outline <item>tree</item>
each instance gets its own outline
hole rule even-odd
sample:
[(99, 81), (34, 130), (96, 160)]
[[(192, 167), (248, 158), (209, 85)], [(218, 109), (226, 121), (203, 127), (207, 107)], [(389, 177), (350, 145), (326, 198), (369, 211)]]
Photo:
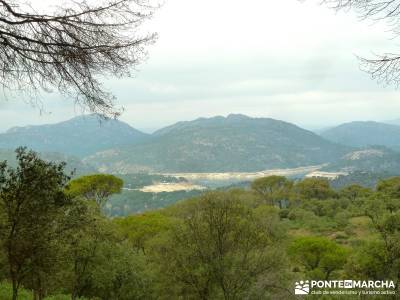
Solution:
[[(244, 299), (249, 298), (262, 299), (272, 290), (282, 288), (279, 277), (285, 275), (285, 266), (283, 254), (279, 247), (282, 243), (283, 233), (278, 225), (279, 219), (275, 209), (264, 205), (253, 210), (230, 193), (218, 192), (212, 192), (182, 206), (181, 219), (167, 234), (160, 236), (155, 240), (152, 254), (156, 263), (160, 267), (159, 276), (163, 279), (160, 293), (170, 297), (190, 299)], [(253, 293), (258, 295), (252, 297)]]
[[(377, 193), (369, 199), (365, 206), (365, 214), (370, 218), (373, 227), (378, 235), (377, 244), (383, 252), (381, 256), (385, 258), (380, 260), (381, 266), (386, 277), (395, 281), (397, 291), (399, 291), (400, 277), (400, 204), (398, 199), (389, 197), (393, 192), (392, 185), (389, 184), (389, 195), (382, 193)], [(386, 188), (388, 183), (393, 183), (395, 188), (397, 185), (398, 177), (397, 180), (389, 179), (388, 182), (380, 183)], [(393, 195), (397, 194), (396, 188)]]
[[(387, 262), (388, 260), (386, 248), (384, 242), (380, 240), (373, 239), (362, 243), (355, 250), (349, 258), (349, 260), (346, 266), (346, 273), (352, 278), (358, 278), (362, 279), (367, 278), (373, 280), (388, 280), (388, 275)], [(389, 266), (391, 270), (393, 266)]]
[(115, 176), (106, 174), (96, 174), (94, 175), (83, 176), (73, 180), (69, 183), (67, 188), (68, 192), (72, 197), (76, 197), (81, 196), (88, 200), (95, 200), (99, 207), (103, 207), (105, 203), (112, 194), (120, 193), (123, 186), (123, 180)]
[(44, 274), (51, 272), (57, 258), (57, 241), (64, 229), (64, 225), (59, 222), (59, 217), (68, 213), (67, 209), (71, 203), (64, 193), (64, 189), (69, 179), (64, 173), (64, 163), (56, 164), (43, 161), (35, 152), (28, 151), (24, 148), (16, 149), (17, 165), (15, 169), (7, 166), (6, 162), (0, 163), (0, 210), (3, 214), (0, 223), (0, 235), (7, 260), (13, 289), (12, 299), (16, 300), (18, 296), (18, 290), (22, 282), (27, 280), (28, 276), (37, 297), (41, 300), (44, 295), (42, 278)]
[[(344, 9), (353, 9), (364, 19), (370, 19), (377, 21), (386, 20), (391, 27), (391, 30), (395, 37), (399, 36), (400, 14), (400, 0), (323, 0), (330, 7), (337, 10)], [(372, 75), (372, 77), (389, 84), (400, 85), (400, 53), (385, 53), (378, 55), (373, 59), (360, 58), (362, 68), (367, 72)]]
[(67, 263), (65, 267), (64, 290), (66, 285), (71, 293), (71, 299), (80, 299), (83, 297), (101, 299), (143, 299), (147, 297), (144, 294), (146, 290), (145, 277), (141, 274), (144, 267), (141, 263), (144, 259), (127, 242), (121, 241), (120, 237), (114, 225), (111, 221), (100, 215), (98, 210), (93, 209), (89, 211), (87, 222), (75, 230), (64, 250)]
[(372, 194), (372, 190), (356, 184), (351, 184), (341, 189), (339, 193), (340, 197), (343, 197), (348, 199), (354, 202), (357, 198), (370, 196)]
[(298, 196), (302, 199), (317, 199), (322, 200), (330, 198), (336, 195), (335, 191), (331, 189), (328, 179), (316, 178), (307, 178), (295, 184), (294, 190)]
[(393, 177), (391, 178), (379, 181), (376, 188), (378, 192), (380, 192), (391, 197), (391, 198), (400, 199), (400, 177)]
[(145, 54), (144, 46), (155, 39), (155, 35), (141, 35), (137, 33), (137, 29), (143, 21), (151, 16), (154, 9), (147, 1), (133, 0), (122, 0), (96, 1), (84, 0), (67, 2), (57, 8), (55, 12), (50, 13), (33, 8), (21, 1), (15, 0), (0, 0), (0, 84), (7, 89), (19, 89), (34, 97), (38, 89), (48, 90), (55, 88), (62, 93), (87, 107), (92, 111), (100, 112), (106, 115), (114, 115), (118, 114), (114, 107), (112, 95), (104, 90), (98, 79), (100, 75), (110, 74), (118, 77), (130, 75), (130, 69), (135, 66), (143, 59)]
[(251, 188), (265, 200), (269, 204), (274, 205), (278, 203), (280, 208), (282, 208), (282, 201), (289, 199), (289, 194), (293, 184), (286, 177), (282, 176), (270, 176), (257, 179), (251, 184)]
[(171, 225), (171, 221), (168, 217), (164, 215), (159, 212), (149, 212), (144, 214), (128, 216), (123, 218), (118, 218), (113, 221), (117, 226), (121, 234), (125, 239), (129, 241), (133, 249), (137, 251), (142, 251), (144, 255), (146, 253), (145, 246), (147, 242), (157, 235), (167, 230)]
[(314, 278), (318, 278), (328, 280), (333, 272), (343, 267), (346, 262), (347, 250), (326, 238), (320, 237), (302, 237), (295, 240), (289, 247), (288, 252), (294, 261), (302, 265), (307, 273)]

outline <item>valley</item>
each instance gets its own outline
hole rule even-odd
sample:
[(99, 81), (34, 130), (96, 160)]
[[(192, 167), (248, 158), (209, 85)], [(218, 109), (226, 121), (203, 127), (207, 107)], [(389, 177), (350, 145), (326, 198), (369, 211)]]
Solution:
[(120, 216), (165, 207), (178, 201), (199, 195), (213, 189), (227, 189), (233, 187), (248, 188), (250, 182), (263, 177), (274, 175), (283, 176), (296, 180), (315, 177), (329, 179), (333, 187), (340, 188), (349, 183), (375, 186), (380, 179), (400, 174), (400, 154), (397, 149), (400, 126), (373, 122), (355, 122), (331, 128), (318, 134), (284, 121), (267, 118), (254, 118), (238, 114), (232, 114), (225, 117), (219, 116), (180, 122), (161, 129), (151, 134), (144, 133), (119, 120), (109, 120), (99, 119), (97, 115), (80, 116), (60, 123), (37, 126), (29, 126), (13, 128), (0, 135), (0, 160), (6, 160), (12, 165), (16, 165), (14, 150), (21, 145), (38, 152), (42, 158), (49, 161), (66, 162), (68, 172), (74, 177), (96, 173), (108, 173), (116, 175), (124, 181), (123, 193), (112, 196), (105, 209), (109, 216)]
[(291, 177), (292, 176), (303, 176), (306, 174), (311, 173), (320, 169), (325, 166), (324, 163), (323, 165), (311, 166), (300, 167), (296, 168), (278, 169), (273, 169), (256, 172), (230, 172), (208, 173), (162, 173), (161, 175), (174, 177), (179, 178), (184, 178), (190, 181), (200, 181), (204, 180), (209, 181), (248, 181), (263, 177), (275, 175)]

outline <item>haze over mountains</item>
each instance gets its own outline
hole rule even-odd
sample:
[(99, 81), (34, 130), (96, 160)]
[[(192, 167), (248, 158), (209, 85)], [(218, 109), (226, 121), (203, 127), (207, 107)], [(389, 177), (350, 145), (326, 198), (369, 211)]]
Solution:
[(375, 146), (371, 147), (367, 147), (355, 150), (346, 154), (336, 161), (332, 162), (321, 170), (330, 171), (340, 171), (351, 172), (360, 171), (372, 173), (386, 173), (396, 175), (400, 175), (400, 153), (383, 146)]
[(142, 170), (164, 172), (208, 172), (259, 171), (274, 168), (287, 168), (325, 163), (337, 159), (348, 151), (347, 147), (332, 143), (311, 132), (286, 122), (265, 118), (252, 118), (242, 115), (230, 115), (226, 117), (202, 118), (188, 122), (181, 122), (155, 132), (150, 139), (143, 143), (119, 148), (115, 150), (100, 152), (88, 158), (88, 161), (104, 171), (133, 172)]
[(397, 150), (400, 150), (400, 126), (396, 125), (369, 121), (359, 121), (355, 122), (347, 123), (331, 128), (321, 133), (321, 136), (333, 142), (354, 147), (362, 147), (374, 145), (380, 145)]
[(148, 135), (133, 128), (127, 124), (116, 120), (102, 120), (96, 115), (87, 115), (73, 118), (73, 119), (55, 124), (11, 128), (6, 133), (0, 134), (0, 148), (5, 149), (13, 149), (19, 146), (26, 146), (37, 151), (52, 152), (59, 152), (80, 157), (82, 158), (95, 152), (107, 149), (137, 142), (145, 139)]
[[(400, 165), (400, 156), (396, 150), (400, 142), (400, 126), (373, 122), (355, 122), (332, 128), (319, 135), (287, 122), (266, 118), (253, 118), (242, 115), (230, 115), (226, 117), (201, 118), (193, 121), (180, 122), (157, 131), (151, 135), (141, 132), (118, 120), (99, 121), (96, 115), (77, 117), (58, 124), (12, 128), (0, 136), (0, 159), (11, 157), (10, 150), (22, 145), (44, 153), (53, 153), (42, 156), (63, 158), (87, 172), (94, 170), (115, 173), (132, 173), (140, 171), (158, 172), (251, 172), (279, 168), (292, 168), (304, 166), (330, 164), (324, 168), (332, 171), (347, 170), (397, 170)], [(382, 145), (379, 147), (369, 145)]]

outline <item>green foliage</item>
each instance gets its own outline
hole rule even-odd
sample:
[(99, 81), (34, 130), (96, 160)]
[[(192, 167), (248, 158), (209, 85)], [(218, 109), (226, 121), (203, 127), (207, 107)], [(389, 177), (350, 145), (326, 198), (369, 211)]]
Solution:
[(358, 198), (363, 198), (368, 197), (372, 195), (372, 190), (356, 184), (346, 186), (339, 191), (339, 196), (342, 198), (346, 198), (352, 201), (354, 201)]
[[(66, 164), (65, 170), (67, 174), (72, 174), (72, 176), (82, 176), (82, 175), (95, 173), (98, 171), (94, 167), (76, 157), (56, 152), (41, 152), (37, 154), (40, 158), (48, 162), (52, 162), (57, 163), (65, 162)], [(11, 150), (0, 149), (0, 161), (7, 161), (9, 166), (13, 167), (17, 167), (17, 161), (15, 155), (15, 151)]]
[(145, 247), (146, 243), (157, 235), (162, 233), (169, 229), (172, 225), (171, 219), (164, 215), (159, 212), (150, 212), (143, 214), (114, 219), (113, 222), (117, 225), (119, 230), (123, 237), (129, 241), (134, 249), (140, 250), (145, 254)]
[(279, 219), (275, 210), (269, 207), (261, 206), (254, 210), (231, 194), (220, 192), (212, 192), (204, 195), (182, 208), (184, 217), (164, 236), (154, 241), (153, 246), (153, 252), (156, 256), (155, 263), (160, 269), (160, 274), (164, 280), (159, 283), (160, 294), (176, 298), (217, 299), (242, 299), (256, 292), (264, 296), (271, 291), (270, 284), (280, 284), (276, 281), (283, 273), (284, 261), (279, 246), (282, 242), (283, 233), (278, 224)]
[(152, 210), (166, 207), (174, 204), (179, 201), (200, 195), (203, 192), (198, 190), (186, 191), (164, 192), (156, 193), (144, 192), (137, 190), (124, 190), (119, 194), (115, 194), (111, 196), (107, 203), (103, 208), (103, 210), (107, 215), (116, 217), (117, 216), (127, 216), (131, 214), (141, 213)]
[[(339, 190), (351, 185), (359, 185), (367, 188), (374, 189), (379, 181), (383, 179), (388, 178), (392, 176), (397, 173), (397, 169), (395, 173), (384, 172), (370, 171), (360, 170), (358, 171), (352, 171), (347, 175), (341, 175), (331, 181), (331, 185), (335, 190)], [(331, 170), (337, 170), (339, 169), (333, 168)]]
[[(12, 294), (12, 285), (4, 281), (0, 283), (0, 299), (5, 300), (10, 299), (10, 295)], [(18, 296), (18, 300), (34, 300), (32, 292), (25, 289), (21, 288), (19, 291)], [(70, 300), (72, 295), (68, 295), (58, 294), (56, 295), (50, 295), (44, 298), (44, 300)], [(78, 298), (75, 300), (88, 300), (85, 298)]]
[(2, 215), (0, 226), (0, 234), (3, 250), (6, 255), (9, 267), (9, 275), (13, 285), (13, 300), (17, 299), (18, 287), (29, 275), (31, 279), (28, 283), (37, 293), (41, 293), (43, 283), (46, 279), (46, 275), (51, 273), (55, 265), (52, 261), (56, 254), (59, 247), (57, 240), (63, 236), (64, 225), (63, 218), (71, 202), (63, 192), (69, 177), (63, 174), (64, 164), (55, 164), (46, 162), (39, 158), (35, 152), (29, 152), (22, 148), (15, 150), (18, 164), (17, 168), (9, 168), (5, 162), (0, 165), (0, 211)]
[(297, 197), (301, 199), (317, 199), (322, 200), (331, 198), (336, 196), (335, 191), (331, 188), (329, 183), (327, 179), (317, 178), (306, 178), (295, 185), (294, 189)]
[(378, 239), (373, 239), (375, 240), (365, 241), (352, 253), (346, 266), (346, 272), (354, 278), (358, 278), (362, 279), (367, 278), (373, 280), (386, 280), (388, 277), (387, 260), (388, 262), (387, 252), (385, 248), (384, 242)]
[(347, 250), (326, 238), (320, 237), (303, 237), (295, 240), (289, 247), (288, 252), (296, 262), (304, 267), (306, 273), (312, 278), (329, 280), (333, 272), (342, 268), (346, 262)]
[[(3, 300), (10, 299), (12, 294), (13, 294), (13, 289), (12, 285), (8, 283), (3, 281), (4, 282), (0, 282), (0, 299), (5, 299)], [(18, 300), (32, 300), (32, 293), (24, 289), (20, 289), (19, 293), (18, 294)]]
[(285, 177), (281, 176), (268, 176), (270, 177), (265, 177), (257, 179), (251, 184), (251, 189), (253, 190), (268, 204), (274, 205), (277, 204), (282, 207), (283, 202), (288, 200), (293, 183)]
[(393, 177), (388, 179), (382, 180), (377, 184), (377, 191), (389, 196), (392, 198), (399, 199), (400, 201), (400, 177)]
[(120, 193), (123, 186), (123, 180), (113, 175), (103, 174), (94, 174), (80, 177), (71, 181), (68, 186), (67, 193), (73, 197), (81, 196), (89, 200), (95, 200), (97, 204), (101, 207), (103, 207), (105, 203), (112, 194)]
[[(2, 162), (0, 169), (0, 299), (12, 299), (17, 285), (20, 300), (106, 299), (120, 300), (147, 299), (290, 299), (294, 281), (298, 278), (327, 279), (393, 280), (399, 283), (400, 255), (400, 224), (399, 177), (380, 181), (376, 191), (353, 185), (334, 192), (326, 180), (312, 178), (294, 182), (279, 176), (262, 178), (254, 182), (251, 189), (234, 188), (206, 193), (189, 198), (199, 192), (160, 193), (155, 194), (129, 190), (117, 195), (122, 186), (122, 179), (109, 175), (96, 175), (79, 178), (72, 181), (64, 174), (64, 164), (48, 163), (33, 153), (20, 148), (17, 152), (18, 165), (15, 169)], [(123, 176), (131, 187), (137, 188), (154, 183), (155, 178), (174, 182), (181, 179), (140, 174)], [(118, 218), (107, 218), (104, 213), (116, 215), (163, 206), (174, 204), (162, 209)], [(104, 203), (109, 197), (111, 201), (100, 210), (98, 204)], [(190, 198), (176, 203), (177, 199)]]

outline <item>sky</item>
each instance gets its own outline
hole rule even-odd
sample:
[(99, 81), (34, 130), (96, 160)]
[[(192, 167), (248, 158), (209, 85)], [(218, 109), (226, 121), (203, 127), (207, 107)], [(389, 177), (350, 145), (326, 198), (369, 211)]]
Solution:
[[(373, 120), (380, 121), (400, 118), (400, 103), (399, 92), (394, 86), (385, 86), (372, 80), (369, 75), (361, 71), (356, 55), (370, 57), (375, 53), (394, 51), (399, 45), (388, 30), (387, 24), (361, 20), (351, 12), (336, 12), (320, 5), (320, 1), (281, 0), (277, 1), (248, 0), (244, 1), (230, 0), (165, 0), (164, 4), (144, 27), (144, 31), (157, 32), (159, 37), (155, 44), (148, 47), (149, 56), (139, 67), (133, 78), (111, 79), (104, 82), (104, 86), (117, 96), (117, 104), (124, 107), (124, 114), (119, 118), (136, 128), (149, 132), (178, 121), (236, 113), (245, 114), (254, 117), (268, 117), (288, 121), (309, 129), (316, 129), (356, 120)], [(60, 97), (57, 93), (44, 93), (41, 108), (32, 106), (15, 96), (8, 100), (0, 98), (0, 131), (4, 131), (11, 127), (59, 122), (81, 114), (83, 110), (71, 101)]]

